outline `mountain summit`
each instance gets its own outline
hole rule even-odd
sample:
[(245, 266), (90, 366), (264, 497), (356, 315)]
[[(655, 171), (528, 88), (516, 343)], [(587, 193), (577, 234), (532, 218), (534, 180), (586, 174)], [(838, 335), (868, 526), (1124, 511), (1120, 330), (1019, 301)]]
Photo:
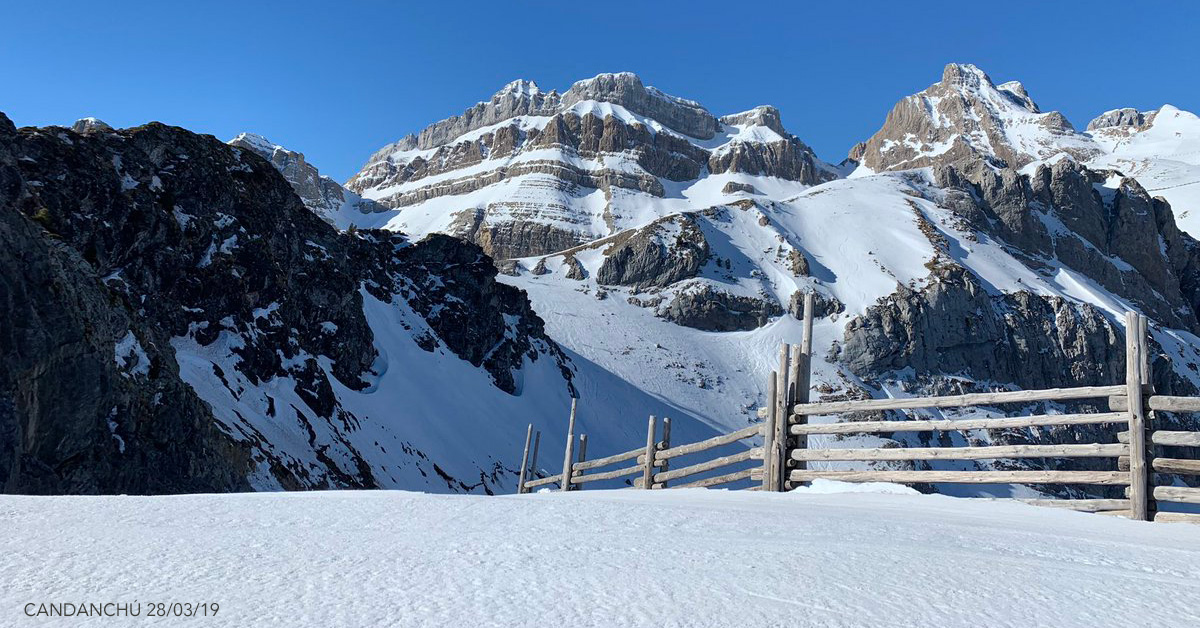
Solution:
[(996, 86), (985, 72), (972, 64), (950, 64), (945, 67), (941, 81), (897, 103), (888, 115), (882, 128), (850, 156), (872, 172), (918, 168), (939, 164), (969, 165), (980, 161), (994, 167), (1019, 168), (1035, 160), (1046, 159), (1062, 152), (1082, 161), (1101, 153), (1102, 149), (1086, 135), (1077, 132), (1062, 114), (1056, 111), (1042, 112), (1020, 83), (1013, 81)]

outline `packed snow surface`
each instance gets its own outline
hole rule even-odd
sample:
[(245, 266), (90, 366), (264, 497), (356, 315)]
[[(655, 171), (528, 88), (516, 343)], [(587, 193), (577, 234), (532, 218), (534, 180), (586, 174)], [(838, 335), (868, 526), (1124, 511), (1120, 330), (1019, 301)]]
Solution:
[[(498, 497), (446, 496), (381, 491), (134, 497), (0, 497), (0, 577), (0, 625), (79, 626), (94, 618), (24, 616), (39, 603), (140, 602), (141, 616), (100, 619), (113, 625), (294, 626), (658, 626), (1022, 627), (1200, 626), (1200, 526), (1140, 522), (1010, 503), (921, 495), (894, 486), (850, 494), (827, 482), (807, 491), (776, 494), (689, 489), (660, 491), (591, 491)], [(218, 603), (217, 615), (187, 619), (147, 617), (151, 602)]]

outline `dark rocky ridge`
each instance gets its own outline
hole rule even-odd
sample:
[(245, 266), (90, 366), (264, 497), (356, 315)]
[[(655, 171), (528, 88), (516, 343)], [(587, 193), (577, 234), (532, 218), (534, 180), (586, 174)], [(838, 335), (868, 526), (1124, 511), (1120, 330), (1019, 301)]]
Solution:
[[(490, 373), (498, 387), (513, 392), (513, 371), (544, 347), (561, 360), (521, 290), (495, 282), (495, 266), (476, 246), (441, 235), (413, 244), (402, 235), (385, 232), (339, 233), (308, 210), (276, 169), (258, 155), (185, 130), (155, 123), (119, 132), (93, 128), (82, 134), (58, 127), (16, 129), (0, 115), (0, 234), (5, 244), (0, 266), (0, 304), (7, 324), (0, 337), (5, 362), (0, 369), (0, 487), (9, 492), (157, 493), (244, 490), (251, 458), (268, 466), (277, 483), (289, 488), (376, 487), (371, 469), (343, 436), (359, 419), (340, 406), (328, 376), (353, 389), (362, 388), (377, 356), (359, 288), (381, 300), (404, 299), (435, 334), (417, 341), (430, 350), (440, 345)], [(293, 408), (300, 423), (324, 422), (334, 442), (314, 444), (323, 468), (303, 468), (274, 452), (261, 436), (221, 423), (179, 376), (172, 341), (185, 336), (204, 346), (224, 334), (237, 336), (238, 373), (251, 383), (291, 377), (306, 408)], [(324, 453), (343, 447), (348, 464)], [(316, 360), (329, 357), (329, 376)], [(228, 373), (214, 375), (228, 387)]]

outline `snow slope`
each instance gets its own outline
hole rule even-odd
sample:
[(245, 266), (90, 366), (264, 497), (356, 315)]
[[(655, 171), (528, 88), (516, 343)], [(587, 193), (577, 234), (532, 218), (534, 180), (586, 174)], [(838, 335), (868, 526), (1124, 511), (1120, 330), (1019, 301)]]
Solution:
[[(7, 584), (0, 593), (0, 623), (7, 625), (74, 626), (96, 621), (117, 625), (278, 626), (417, 626), (734, 627), (774, 626), (1010, 627), (1195, 626), (1200, 620), (1200, 526), (1146, 523), (1023, 505), (914, 494), (907, 489), (885, 486), (882, 491), (845, 493), (831, 483), (801, 492), (770, 494), (700, 490), (575, 492), (502, 497), (440, 496), (398, 492), (340, 492), (152, 497), (0, 497), (0, 575)], [(136, 602), (142, 606), (137, 618), (25, 617), (38, 603)], [(217, 615), (188, 619), (147, 617), (150, 602), (218, 603)], [(46, 521), (56, 522), (56, 534), (46, 534)]]
[(1093, 131), (1093, 137), (1109, 152), (1092, 160), (1089, 165), (1096, 168), (1112, 168), (1135, 178), (1154, 196), (1161, 196), (1171, 204), (1178, 226), (1195, 237), (1200, 237), (1200, 117), (1170, 105), (1165, 105), (1156, 111), (1143, 113), (1147, 123), (1141, 128), (1122, 126), (1100, 128)]

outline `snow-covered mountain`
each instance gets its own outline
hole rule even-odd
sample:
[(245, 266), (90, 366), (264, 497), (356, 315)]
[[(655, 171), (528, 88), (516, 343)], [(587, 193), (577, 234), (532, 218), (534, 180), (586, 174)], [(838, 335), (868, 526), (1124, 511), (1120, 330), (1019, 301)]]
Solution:
[[(598, 75), (558, 92), (516, 80), (485, 101), (378, 150), (343, 188), (296, 153), (248, 133), (226, 144), (159, 124), (118, 131), (92, 119), (72, 128), (17, 129), (0, 117), (0, 207), (4, 209), (0, 269), (22, 299), (0, 302), (9, 320), (34, 322), (0, 337), (0, 465), (5, 490), (31, 492), (154, 492), (373, 486), (484, 492), (511, 488), (524, 424), (534, 422), (554, 451), (562, 441), (570, 396), (580, 397), (581, 425), (596, 456), (642, 443), (646, 414), (671, 415), (680, 442), (754, 422), (781, 342), (799, 342), (798, 304), (804, 291), (817, 294), (814, 395), (835, 398), (1113, 383), (1124, 376), (1122, 313), (1133, 307), (1152, 317), (1157, 389), (1190, 395), (1200, 388), (1200, 245), (1175, 223), (1188, 210), (1196, 116), (1176, 110), (1110, 112), (1079, 133), (1060, 113), (1044, 113), (1019, 83), (996, 84), (975, 66), (951, 64), (940, 82), (898, 103), (879, 130), (837, 167), (819, 160), (770, 105), (719, 117), (693, 101), (665, 94), (628, 73)], [(1062, 430), (945, 435), (945, 441), (1060, 442), (1097, 435)], [(886, 445), (892, 438), (856, 437), (827, 443), (833, 446)], [(19, 447), (2, 438), (27, 423), (37, 427)], [(1041, 404), (1024, 411), (1059, 412), (1064, 406)]]
[[(1044, 113), (1019, 83), (996, 84), (975, 66), (950, 64), (939, 83), (898, 103), (878, 133), (858, 147), (843, 168), (828, 167), (783, 128), (776, 109), (765, 106), (744, 114), (706, 117), (694, 102), (662, 95), (629, 75), (605, 75), (577, 83), (561, 96), (519, 80), (471, 110), (379, 150), (347, 186), (394, 209), (372, 217), (364, 226), (452, 234), (479, 242), (495, 256), (507, 282), (525, 289), (555, 340), (634, 385), (725, 430), (752, 422), (780, 341), (799, 341), (798, 296), (809, 289), (818, 295), (816, 390), (827, 397), (1111, 383), (1123, 374), (1121, 314), (1132, 307), (1154, 317), (1160, 389), (1193, 391), (1200, 382), (1197, 307), (1200, 303), (1200, 247), (1176, 227), (1170, 206), (1152, 198), (1138, 180), (1094, 164), (1113, 150), (1102, 140), (1076, 130), (1059, 112)], [(1034, 440), (1063, 434), (980, 435), (969, 438)], [(630, 86), (646, 97), (629, 100), (627, 90), (607, 91), (612, 84)], [(880, 441), (858, 437), (845, 445)]]
[(260, 158), (259, 152), (156, 123), (119, 131), (100, 124), (18, 129), (0, 115), (0, 285), (10, 297), (0, 300), (5, 325), (0, 340), (0, 486), (8, 493), (143, 493), (360, 487), (486, 492), (510, 490), (526, 422), (536, 423), (549, 444), (562, 442), (571, 396), (581, 398), (580, 428), (601, 451), (643, 438), (645, 413), (671, 416), (680, 432), (697, 439), (713, 433), (687, 416), (556, 345), (521, 291), (497, 281), (494, 263), (472, 244), (437, 234), (415, 242), (401, 234), (379, 231), (337, 232), (293, 190), (313, 180), (286, 180), (276, 168), (293, 162)]
[(1107, 112), (1088, 124), (1088, 133), (1107, 151), (1090, 162), (1093, 167), (1114, 169), (1136, 178), (1153, 196), (1161, 196), (1171, 204), (1180, 228), (1200, 238), (1200, 119), (1194, 114), (1166, 104), (1158, 110), (1142, 112), (1131, 109), (1121, 109)]
[(851, 150), (851, 158), (861, 163), (866, 172), (895, 171), (925, 167), (935, 164), (967, 165), (982, 162), (997, 168), (1019, 168), (1037, 160), (1048, 159), (1062, 153), (1084, 160), (1103, 151), (1090, 137), (1080, 133), (1058, 111), (1042, 112), (1020, 82), (1012, 81), (997, 86), (979, 67), (968, 64), (950, 64), (945, 67), (941, 81), (918, 93), (903, 99), (890, 111), (881, 129), (867, 141)]

